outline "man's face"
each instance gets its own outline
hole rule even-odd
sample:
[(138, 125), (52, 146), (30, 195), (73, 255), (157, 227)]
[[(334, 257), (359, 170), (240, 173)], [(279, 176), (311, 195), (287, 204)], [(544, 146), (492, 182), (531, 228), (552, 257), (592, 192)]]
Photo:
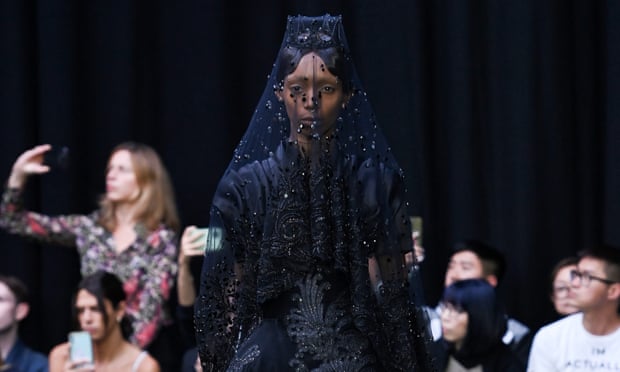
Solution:
[[(608, 302), (607, 295), (610, 284), (605, 283), (595, 278), (608, 279), (605, 270), (605, 265), (604, 261), (590, 257), (584, 257), (579, 262), (576, 271), (582, 274), (582, 279), (574, 278), (571, 281), (571, 289), (569, 293), (569, 297), (574, 300), (575, 306), (582, 311), (587, 311), (596, 309)], [(588, 276), (594, 277), (589, 282), (584, 279)]]
[(104, 300), (104, 306), (108, 316), (108, 324), (104, 324), (104, 317), (98, 306), (96, 297), (84, 289), (80, 289), (76, 298), (76, 306), (78, 321), (82, 330), (89, 332), (94, 343), (104, 340), (110, 332), (110, 330), (115, 324), (116, 315), (112, 306), (108, 300)]
[(15, 327), (17, 327), (18, 319), (16, 298), (9, 288), (5, 283), (0, 282), (0, 336), (1, 336), (13, 329)]
[(446, 287), (457, 281), (468, 279), (479, 279), (483, 278), (483, 269), (481, 260), (471, 251), (462, 251), (454, 254), (449, 261), (445, 277), (445, 287)]

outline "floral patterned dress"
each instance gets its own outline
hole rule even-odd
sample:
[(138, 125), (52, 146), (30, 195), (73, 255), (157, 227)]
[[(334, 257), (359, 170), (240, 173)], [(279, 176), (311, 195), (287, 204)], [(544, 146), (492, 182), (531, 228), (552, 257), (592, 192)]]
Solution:
[(8, 188), (3, 194), (0, 206), (0, 226), (9, 232), (33, 238), (46, 242), (76, 247), (81, 260), (81, 275), (86, 276), (100, 270), (108, 271), (117, 275), (124, 283), (124, 288), (127, 295), (126, 313), (131, 320), (133, 331), (130, 341), (142, 348), (148, 346), (153, 340), (161, 326), (168, 323), (171, 319), (165, 305), (169, 297), (178, 269), (176, 259), (177, 254), (176, 233), (162, 224), (156, 231), (149, 231), (141, 224), (136, 225), (136, 240), (125, 250), (117, 253), (112, 233), (98, 223), (98, 211), (85, 215), (72, 215), (50, 216), (23, 210), (21, 204), (20, 190)]

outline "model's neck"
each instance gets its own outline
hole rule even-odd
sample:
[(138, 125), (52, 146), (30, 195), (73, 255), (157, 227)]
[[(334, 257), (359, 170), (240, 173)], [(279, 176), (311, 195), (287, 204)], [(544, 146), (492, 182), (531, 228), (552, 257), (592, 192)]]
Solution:
[(587, 311), (584, 311), (583, 316), (583, 326), (590, 334), (601, 336), (611, 334), (620, 328), (620, 316), (617, 312), (617, 303), (615, 307), (609, 306), (599, 309)]
[(6, 360), (9, 353), (13, 347), (17, 339), (18, 332), (18, 328), (16, 324), (7, 328), (0, 330), (0, 352), (3, 360)]

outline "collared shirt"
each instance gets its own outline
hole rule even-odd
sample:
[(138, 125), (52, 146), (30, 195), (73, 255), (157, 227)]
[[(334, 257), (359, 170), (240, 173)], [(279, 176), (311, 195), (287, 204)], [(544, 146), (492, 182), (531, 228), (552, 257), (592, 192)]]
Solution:
[(25, 372), (48, 372), (48, 359), (43, 353), (36, 352), (28, 347), (18, 338), (10, 351), (5, 362), (12, 367), (8, 371)]

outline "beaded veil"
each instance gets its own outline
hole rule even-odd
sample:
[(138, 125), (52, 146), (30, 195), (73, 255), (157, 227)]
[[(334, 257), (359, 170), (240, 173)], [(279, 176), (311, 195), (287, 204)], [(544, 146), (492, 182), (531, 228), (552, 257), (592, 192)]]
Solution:
[[(409, 295), (408, 269), (403, 256), (412, 249), (411, 232), (406, 206), (403, 174), (377, 124), (373, 111), (355, 70), (340, 16), (325, 15), (320, 17), (289, 16), (278, 56), (252, 118), (215, 193), (210, 218), (210, 234), (205, 255), (199, 294), (195, 308), (198, 345), (203, 367), (218, 370), (249, 365), (268, 354), (258, 344), (248, 347), (266, 319), (277, 318), (294, 346), (294, 354), (285, 362), (294, 370), (304, 370), (329, 368), (359, 370), (431, 370), (427, 347), (426, 322), (419, 316), (417, 298)], [(337, 77), (345, 96), (332, 130), (324, 129), (331, 124), (319, 114), (328, 92), (310, 77), (313, 93), (294, 96), (294, 105), (308, 105), (308, 117), (297, 118), (285, 104), (284, 78), (297, 68), (301, 57), (312, 51), (325, 62), (316, 68), (328, 70)], [(302, 137), (311, 144), (302, 149), (297, 139)], [(310, 314), (320, 314), (320, 319), (310, 320)], [(312, 311), (302, 305), (313, 304)]]

